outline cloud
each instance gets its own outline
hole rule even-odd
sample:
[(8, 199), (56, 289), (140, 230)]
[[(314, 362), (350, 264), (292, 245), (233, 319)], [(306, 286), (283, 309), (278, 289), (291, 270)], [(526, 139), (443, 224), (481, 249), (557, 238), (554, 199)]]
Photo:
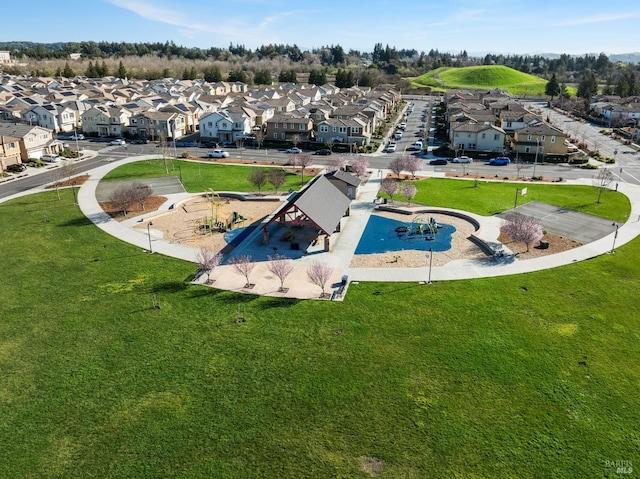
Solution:
[(631, 18), (636, 18), (640, 16), (640, 12), (624, 12), (617, 14), (607, 14), (591, 16), (590, 17), (566, 18), (554, 24), (557, 26), (566, 26), (583, 25), (608, 22), (622, 20), (627, 20)]

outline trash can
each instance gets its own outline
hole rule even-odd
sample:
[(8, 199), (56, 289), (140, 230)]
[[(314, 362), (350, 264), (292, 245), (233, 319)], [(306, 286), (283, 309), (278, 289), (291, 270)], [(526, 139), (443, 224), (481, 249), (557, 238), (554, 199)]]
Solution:
[(343, 275), (341, 279), (341, 284), (342, 286), (346, 286), (348, 278), (348, 275)]

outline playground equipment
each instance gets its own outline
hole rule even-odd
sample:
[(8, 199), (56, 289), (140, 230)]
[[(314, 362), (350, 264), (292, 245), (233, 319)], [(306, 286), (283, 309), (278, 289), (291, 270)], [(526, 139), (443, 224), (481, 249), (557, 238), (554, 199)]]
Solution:
[(430, 217), (425, 214), (419, 214), (414, 217), (410, 223), (396, 227), (395, 231), (399, 238), (403, 237), (408, 240), (417, 237), (422, 237), (426, 240), (434, 240), (434, 236), (438, 233), (438, 229), (442, 227), (436, 221), (434, 217)]

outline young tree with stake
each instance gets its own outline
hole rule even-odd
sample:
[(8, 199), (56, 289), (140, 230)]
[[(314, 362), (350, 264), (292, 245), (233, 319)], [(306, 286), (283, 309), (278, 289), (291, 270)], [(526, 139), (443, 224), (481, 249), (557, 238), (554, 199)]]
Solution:
[(222, 254), (213, 251), (205, 247), (201, 247), (199, 251), (196, 255), (196, 259), (198, 266), (198, 272), (206, 273), (207, 277), (206, 283), (210, 285), (210, 275), (213, 269), (215, 269), (220, 263), (222, 259)]
[(249, 288), (253, 286), (250, 282), (249, 278), (251, 273), (255, 267), (256, 263), (252, 261), (251, 257), (247, 255), (241, 255), (230, 260), (230, 264), (232, 264), (234, 268), (237, 272), (245, 277), (246, 282), (244, 288)]
[(294, 266), (292, 262), (284, 257), (285, 256), (278, 255), (274, 256), (269, 256), (269, 261), (268, 270), (276, 276), (280, 281), (280, 286), (277, 292), (285, 292), (284, 282), (287, 277), (293, 270)]
[(326, 297), (325, 289), (325, 285), (330, 278), (333, 272), (333, 268), (321, 262), (315, 261), (308, 267), (307, 274), (309, 281), (318, 286), (322, 289), (321, 297)]
[(501, 232), (507, 235), (515, 242), (526, 243), (528, 253), (531, 245), (540, 240), (543, 236), (543, 229), (541, 224), (535, 218), (518, 213), (510, 213), (506, 215), (504, 224), (501, 228)]

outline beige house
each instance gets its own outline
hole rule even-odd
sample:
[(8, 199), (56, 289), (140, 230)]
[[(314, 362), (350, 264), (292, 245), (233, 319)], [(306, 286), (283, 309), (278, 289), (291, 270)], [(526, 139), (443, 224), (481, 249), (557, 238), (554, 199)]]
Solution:
[(560, 130), (546, 123), (542, 123), (524, 128), (515, 132), (511, 145), (512, 150), (520, 154), (529, 155), (537, 155), (541, 159), (550, 156), (562, 157), (567, 155), (568, 151), (566, 139), (566, 135)]
[(30, 158), (38, 159), (47, 154), (58, 154), (62, 149), (62, 145), (59, 141), (54, 139), (52, 131), (38, 126), (25, 124), (9, 123), (0, 122), (0, 136), (19, 138), (20, 157), (22, 161), (26, 161)]
[(153, 141), (163, 138), (180, 138), (185, 135), (186, 122), (185, 115), (173, 112), (151, 111), (134, 115), (130, 120), (129, 131), (131, 135), (150, 139)]
[(289, 141), (295, 143), (300, 143), (314, 139), (313, 123), (310, 118), (302, 116), (296, 116), (282, 113), (278, 114), (266, 122), (265, 139), (270, 140)]
[(8, 166), (22, 163), (20, 155), (20, 138), (16, 137), (0, 135), (0, 173), (4, 172)]
[(121, 137), (128, 134), (129, 119), (131, 116), (131, 112), (124, 108), (120, 108), (104, 106), (97, 106), (85, 111), (82, 115), (82, 129), (85, 134), (97, 136), (102, 136)]

